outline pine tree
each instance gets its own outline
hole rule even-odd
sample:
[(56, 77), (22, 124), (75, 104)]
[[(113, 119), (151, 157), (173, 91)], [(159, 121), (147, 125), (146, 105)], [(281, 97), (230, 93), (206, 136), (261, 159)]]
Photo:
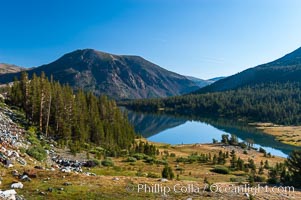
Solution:
[(237, 161), (237, 170), (244, 171), (245, 170), (244, 161), (239, 157)]
[[(81, 146), (86, 142), (101, 146), (108, 150), (110, 155), (117, 155), (121, 150), (125, 149), (129, 150), (134, 143), (135, 133), (133, 128), (117, 106), (115, 102), (103, 96), (97, 97), (91, 93), (86, 93), (80, 90), (76, 93), (67, 85), (62, 85), (52, 80), (48, 80), (43, 72), (40, 77), (33, 74), (32, 79), (28, 80), (28, 75), (24, 72), (19, 82), (16, 78), (8, 94), (11, 105), (17, 106), (25, 112), (27, 118), (32, 125), (36, 125), (42, 133), (57, 140), (62, 145), (68, 145), (74, 151), (80, 151)], [(149, 144), (146, 151), (153, 156), (156, 152), (155, 147)]]
[(288, 171), (292, 174), (291, 179), (292, 177), (292, 183), (296, 186), (301, 186), (301, 151), (299, 150), (294, 150), (289, 156), (287, 159), (286, 163), (288, 168)]
[(229, 166), (233, 169), (235, 169), (237, 166), (237, 158), (236, 154), (234, 150), (232, 150), (230, 154), (231, 160), (230, 159), (231, 166)]
[(174, 174), (172, 168), (170, 166), (166, 165), (165, 166), (162, 171), (162, 178), (164, 178), (172, 180), (174, 178)]
[(225, 154), (221, 151), (219, 151), (219, 154), (217, 159), (217, 163), (223, 165), (226, 163), (226, 158)]

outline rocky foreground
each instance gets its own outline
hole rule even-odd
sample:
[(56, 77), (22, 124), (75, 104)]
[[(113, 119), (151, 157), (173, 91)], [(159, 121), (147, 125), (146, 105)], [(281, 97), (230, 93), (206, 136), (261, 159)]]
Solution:
[[(19, 148), (21, 147), (25, 148), (29, 145), (24, 138), (24, 130), (15, 123), (12, 119), (16, 119), (15, 115), (12, 111), (5, 107), (1, 107), (0, 110), (0, 161), (5, 168), (14, 170), (15, 165), (22, 166), (26, 166), (27, 162), (24, 155), (20, 152)], [(20, 200), (24, 198), (18, 195), (14, 189), (23, 188), (22, 182), (12, 182), (11, 189), (5, 190), (0, 190), (0, 197), (4, 199), (18, 199)], [(25, 180), (28, 175), (24, 172), (20, 178), (20, 180)], [(2, 181), (2, 176), (1, 179)]]
[[(10, 185), (10, 188), (3, 188), (0, 191), (0, 199), (4, 199), (15, 200), (13, 199), (21, 200), (25, 198), (21, 195), (18, 195), (15, 189), (23, 189), (24, 185), (23, 182), (30, 182), (32, 179), (37, 178), (37, 170), (53, 171), (51, 172), (59, 171), (65, 173), (70, 173), (72, 172), (77, 174), (83, 172), (82, 168), (83, 166), (88, 167), (93, 167), (94, 163), (90, 161), (79, 161), (70, 159), (66, 159), (57, 153), (53, 144), (50, 144), (51, 150), (45, 150), (48, 156), (47, 163), (48, 167), (46, 168), (42, 166), (43, 164), (28, 156), (25, 152), (21, 152), (20, 149), (28, 149), (31, 144), (26, 137), (26, 131), (17, 123), (26, 123), (16, 113), (4, 105), (1, 105), (0, 110), (0, 163), (5, 172), (9, 171), (14, 178)], [(95, 176), (95, 173), (84, 172), (85, 176)], [(0, 184), (4, 177), (0, 177)], [(46, 141), (50, 143), (56, 143), (53, 141)]]

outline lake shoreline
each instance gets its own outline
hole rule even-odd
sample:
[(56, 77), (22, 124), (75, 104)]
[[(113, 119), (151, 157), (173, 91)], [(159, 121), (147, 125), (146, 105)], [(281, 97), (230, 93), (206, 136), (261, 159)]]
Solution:
[(199, 118), (188, 118), (164, 114), (144, 113), (132, 111), (125, 108), (129, 120), (135, 128), (136, 132), (151, 141), (156, 142), (161, 142), (174, 145), (175, 144), (179, 144), (212, 143), (213, 140), (220, 141), (220, 140), (224, 134), (230, 135), (232, 134), (236, 135), (241, 142), (251, 141), (258, 150), (261, 147), (271, 154), (283, 157), (287, 157), (291, 151), (295, 150), (296, 146), (286, 144), (275, 139), (275, 135), (267, 134), (253, 126), (243, 119), (237, 120), (222, 118), (213, 118), (204, 116)]
[(289, 126), (279, 125), (271, 123), (267, 123), (258, 122), (254, 123), (249, 123), (249, 125), (253, 126), (257, 129), (261, 131), (266, 134), (274, 136), (276, 140), (284, 144), (293, 145), (291, 146), (301, 147), (301, 126)]
[[(254, 159), (262, 158), (269, 159), (271, 159), (263, 156), (265, 155), (254, 148), (246, 149), (239, 146), (226, 144), (220, 142), (213, 144), (215, 143), (204, 143), (184, 144), (171, 144), (159, 142), (155, 142), (151, 141), (146, 138), (142, 138), (143, 141), (147, 142), (161, 148), (172, 149), (176, 149), (181, 151), (183, 150), (186, 152), (192, 153), (195, 151), (200, 151), (203, 153), (210, 152), (214, 152), (218, 153), (220, 151), (226, 151), (231, 152), (233, 149), (236, 153), (237, 151), (238, 156), (245, 157), (250, 157)], [(272, 154), (273, 159), (272, 160), (276, 159), (278, 163), (284, 160), (285, 158), (281, 156), (273, 155)], [(243, 151), (247, 151), (247, 155), (245, 152)]]

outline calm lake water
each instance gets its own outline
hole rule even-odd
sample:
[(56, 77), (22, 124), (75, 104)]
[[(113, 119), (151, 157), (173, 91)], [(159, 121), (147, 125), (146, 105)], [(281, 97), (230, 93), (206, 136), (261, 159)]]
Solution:
[(201, 118), (199, 119), (189, 120), (182, 117), (180, 118), (167, 115), (162, 115), (139, 113), (131, 111), (128, 111), (129, 120), (134, 126), (136, 131), (151, 141), (172, 144), (184, 144), (207, 143), (212, 143), (213, 139), (220, 141), (223, 134), (235, 134), (239, 139), (239, 141), (253, 140), (256, 148), (262, 147), (273, 155), (287, 157), (292, 150), (297, 149), (301, 149), (290, 145), (283, 144), (278, 141), (272, 136), (265, 134), (250, 126), (224, 119)]

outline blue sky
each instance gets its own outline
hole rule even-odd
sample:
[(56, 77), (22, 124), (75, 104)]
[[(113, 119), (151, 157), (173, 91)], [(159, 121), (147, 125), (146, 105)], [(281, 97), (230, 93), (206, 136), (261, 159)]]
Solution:
[(16, 64), (27, 67), (37, 66), (51, 62), (68, 52), (78, 49), (91, 48), (116, 54), (123, 54), (139, 55), (169, 70), (201, 78), (209, 78), (234, 74), (247, 68), (271, 61), (296, 49), (301, 46), (301, 11), (301, 1), (295, 0), (168, 0), (77, 0), (53, 0), (49, 1), (33, 0), (2, 0), (0, 4), (0, 62)]

